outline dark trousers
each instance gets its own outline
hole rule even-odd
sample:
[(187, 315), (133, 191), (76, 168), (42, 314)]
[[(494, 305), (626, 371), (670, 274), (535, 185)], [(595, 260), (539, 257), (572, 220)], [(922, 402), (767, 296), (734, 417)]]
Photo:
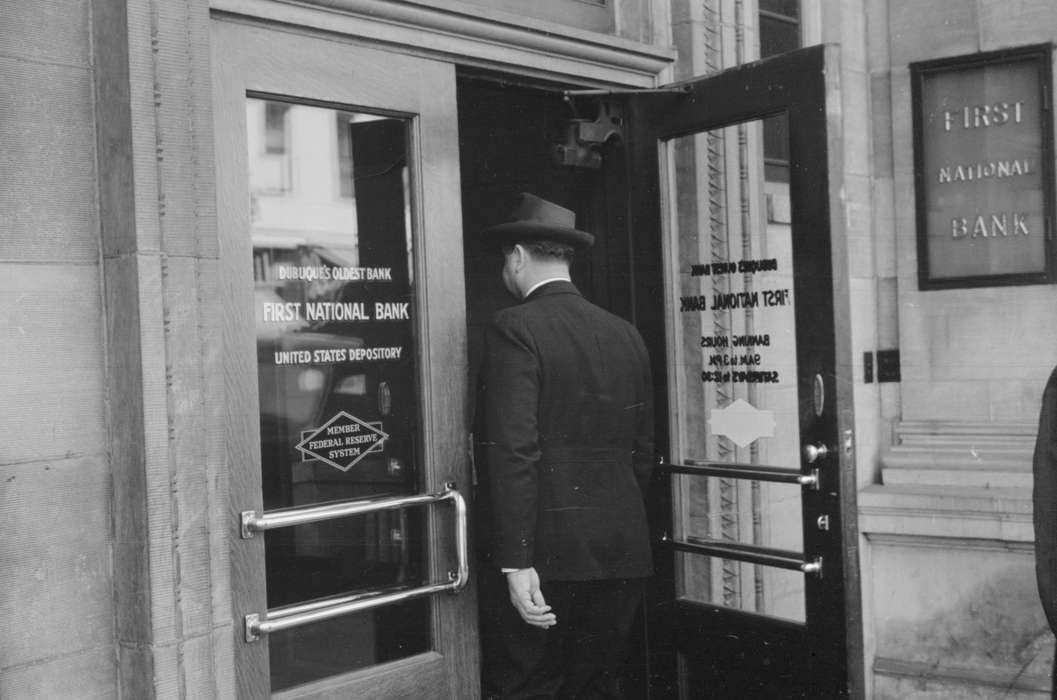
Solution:
[(620, 698), (619, 671), (625, 659), (631, 625), (642, 599), (642, 579), (619, 579), (588, 581), (544, 581), (541, 586), (546, 601), (557, 617), (557, 624), (546, 630), (525, 624), (511, 603), (505, 576), (491, 568), (480, 571), (481, 606), (482, 686), (484, 698), (491, 700), (528, 700), (532, 699), (593, 700)]

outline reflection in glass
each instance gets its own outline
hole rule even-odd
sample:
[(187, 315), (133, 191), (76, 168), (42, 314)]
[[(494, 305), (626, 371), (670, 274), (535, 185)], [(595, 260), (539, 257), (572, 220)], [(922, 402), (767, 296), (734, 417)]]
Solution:
[[(800, 21), (800, 0), (760, 0), (759, 7), (760, 58), (765, 58), (797, 49), (802, 44)], [(765, 166), (765, 175), (768, 181), (777, 182), (789, 182), (789, 160), (788, 121), (784, 113), (763, 121), (763, 135)]]
[[(414, 305), (405, 120), (263, 99), (247, 99), (247, 128), (260, 409), (263, 502), (266, 510), (339, 500), (422, 492), (417, 447), (418, 409), (415, 364)], [(361, 590), (420, 585), (424, 579), (424, 512), (411, 508), (271, 531), (266, 534), (268, 608)], [(418, 601), (310, 625), (270, 636), (272, 690), (280, 689), (427, 650), (430, 644), (429, 601)]]
[[(796, 350), (788, 185), (766, 180), (761, 141), (764, 123), (757, 121), (675, 139), (667, 143), (671, 222), (669, 276), (675, 286), (673, 337), (677, 359), (669, 378), (676, 432), (673, 459), (677, 463), (753, 464), (800, 469)], [(795, 551), (803, 551), (800, 486), (724, 478), (682, 476), (676, 477), (676, 536), (681, 540), (714, 539)], [(679, 554), (681, 595), (689, 599), (801, 621), (805, 619), (803, 575), (798, 572), (693, 554)]]

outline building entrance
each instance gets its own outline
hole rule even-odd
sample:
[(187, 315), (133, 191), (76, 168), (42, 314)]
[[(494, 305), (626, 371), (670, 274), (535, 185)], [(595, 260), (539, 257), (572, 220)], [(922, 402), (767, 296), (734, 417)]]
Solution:
[[(609, 109), (622, 109), (627, 129), (605, 148), (598, 168), (560, 168), (551, 156), (564, 124), (579, 116), (558, 88), (527, 88), (466, 76), (458, 83), (471, 367), (479, 365), (479, 327), (496, 307), (513, 302), (499, 284), (499, 262), (481, 256), (474, 239), (480, 229), (503, 218), (515, 192), (533, 191), (577, 211), (579, 223), (601, 242), (573, 273), (586, 296), (637, 324), (651, 347), (658, 400), (659, 471), (650, 495), (658, 573), (638, 627), (639, 639), (623, 680), (631, 698), (835, 698), (853, 696), (861, 684), (849, 357), (843, 241), (831, 194), (839, 190), (839, 144), (824, 105), (836, 97), (836, 86), (825, 82), (827, 51), (817, 47), (650, 94), (610, 99)], [(782, 140), (783, 163), (764, 158), (764, 138)]]
[[(454, 65), (221, 18), (214, 25), (218, 193), (224, 313), (231, 505), (238, 528), (231, 547), (233, 604), (240, 624), (235, 658), (240, 697), (475, 697), (479, 692), (473, 556), (468, 550), (474, 476), (467, 449), (483, 322), (510, 299), (499, 282), (499, 261), (483, 253), (476, 237), (485, 226), (504, 219), (515, 194), (527, 190), (577, 212), (577, 226), (596, 233), (598, 243), (573, 268), (573, 281), (590, 300), (638, 324), (650, 346), (659, 406), (657, 430), (663, 463), (651, 491), (658, 576), (636, 627), (638, 637), (623, 680), (630, 697), (839, 697), (855, 674), (848, 664), (848, 597), (853, 588), (848, 478), (851, 452), (840, 300), (846, 276), (833, 253), (831, 153), (823, 50), (815, 50), (656, 94), (606, 104), (567, 98), (561, 87), (456, 70)], [(762, 119), (787, 114), (790, 162), (788, 183), (769, 183), (752, 135)], [(615, 113), (615, 138), (568, 159), (569, 125)], [(772, 228), (759, 213), (769, 193), (778, 212), (785, 193), (789, 220)]]

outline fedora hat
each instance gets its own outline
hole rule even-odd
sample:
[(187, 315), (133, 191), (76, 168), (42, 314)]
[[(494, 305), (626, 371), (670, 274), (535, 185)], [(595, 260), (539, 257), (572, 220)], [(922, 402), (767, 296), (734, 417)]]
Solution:
[(588, 249), (594, 242), (594, 235), (575, 228), (575, 212), (529, 193), (521, 193), (507, 221), (485, 229), (482, 234), (486, 245), (496, 247), (505, 244), (522, 243), (543, 240), (566, 244), (577, 250)]

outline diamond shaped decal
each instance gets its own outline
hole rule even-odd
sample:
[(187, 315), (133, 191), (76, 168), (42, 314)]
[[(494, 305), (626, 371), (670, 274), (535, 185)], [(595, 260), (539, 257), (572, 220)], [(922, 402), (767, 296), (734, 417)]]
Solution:
[(382, 423), (367, 423), (342, 410), (319, 428), (303, 432), (302, 439), (295, 447), (302, 455), (305, 461), (313, 459), (321, 461), (345, 472), (369, 454), (382, 451), (384, 441), (390, 436), (382, 430)]
[(713, 434), (729, 438), (738, 446), (743, 448), (762, 437), (774, 437), (775, 420), (773, 411), (760, 410), (740, 398), (723, 408), (713, 410), (708, 421)]

